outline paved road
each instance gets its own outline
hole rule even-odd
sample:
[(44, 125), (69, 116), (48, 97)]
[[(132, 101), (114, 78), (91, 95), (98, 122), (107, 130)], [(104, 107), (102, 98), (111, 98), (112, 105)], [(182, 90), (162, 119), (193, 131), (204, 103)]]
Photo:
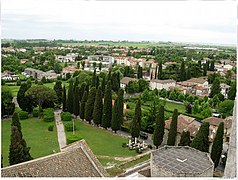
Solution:
[(60, 116), (61, 110), (55, 110), (54, 115), (55, 113), (55, 118), (57, 130), (58, 140), (60, 148), (61, 149), (66, 146), (66, 137), (64, 129), (64, 126), (62, 122), (61, 123), (61, 118)]

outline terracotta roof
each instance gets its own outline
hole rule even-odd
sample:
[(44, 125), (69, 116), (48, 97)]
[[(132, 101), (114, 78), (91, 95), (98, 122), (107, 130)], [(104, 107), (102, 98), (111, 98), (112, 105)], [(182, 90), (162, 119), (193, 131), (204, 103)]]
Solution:
[(129, 82), (130, 81), (137, 81), (139, 80), (135, 78), (125, 77), (121, 79), (120, 82), (120, 83), (125, 84), (127, 85)]
[(226, 128), (231, 128), (231, 121), (229, 122), (230, 121), (225, 122), (225, 120), (220, 118), (214, 117), (211, 117), (207, 118), (201, 121), (204, 122), (209, 122), (211, 126), (212, 125), (215, 126), (220, 126), (218, 125), (222, 122), (224, 122), (225, 129)]
[(191, 82), (201, 84), (205, 83), (207, 80), (200, 78), (193, 78), (186, 81)]
[(149, 82), (154, 82), (162, 84), (171, 83), (176, 83), (176, 81), (174, 80), (169, 80), (171, 79), (165, 80), (160, 80), (154, 79)]
[(109, 176), (105, 170), (90, 149), (85, 141), (86, 140), (82, 140), (74, 143), (68, 146), (58, 153), (40, 158), (18, 164), (3, 168), (1, 172), (2, 177), (105, 177)]
[(64, 70), (62, 71), (75, 71), (80, 70), (74, 67), (66, 67), (62, 69)]
[(209, 89), (201, 86), (196, 86), (194, 87), (193, 88), (193, 89), (200, 90), (207, 90)]
[(191, 82), (184, 81), (182, 82), (177, 82), (177, 84), (183, 86), (187, 87), (191, 87), (195, 85)]

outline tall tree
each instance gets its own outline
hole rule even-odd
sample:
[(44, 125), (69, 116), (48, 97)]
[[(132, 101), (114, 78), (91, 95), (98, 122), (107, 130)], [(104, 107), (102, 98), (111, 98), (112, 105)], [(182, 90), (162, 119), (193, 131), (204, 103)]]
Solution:
[(73, 108), (74, 112), (73, 112), (76, 117), (78, 116), (80, 111), (79, 96), (79, 89), (78, 85), (75, 89), (74, 94), (73, 104)]
[(187, 69), (187, 74), (186, 72), (187, 78), (186, 76), (187, 81), (189, 79), (191, 79), (191, 71), (189, 67)]
[(81, 61), (82, 70), (84, 70), (85, 65), (85, 61)]
[(228, 99), (233, 100), (235, 100), (236, 94), (236, 83), (232, 83), (230, 88), (228, 92)]
[(58, 102), (59, 104), (62, 103), (62, 97), (63, 93), (62, 82), (59, 80), (57, 80), (54, 86), (54, 89), (58, 98)]
[(52, 89), (43, 85), (36, 85), (38, 86), (33, 86), (26, 91), (26, 96), (30, 96), (31, 99), (38, 104), (39, 108), (39, 117), (41, 117), (42, 113), (42, 107), (44, 102), (46, 101), (51, 102), (55, 102), (57, 100), (57, 96), (55, 91)]
[(67, 106), (66, 97), (67, 99), (66, 94), (66, 89), (64, 84), (62, 96), (63, 108), (64, 113), (67, 109)]
[(79, 100), (81, 101), (86, 88), (86, 84), (87, 83), (83, 82), (80, 87), (79, 92)]
[(218, 78), (215, 78), (215, 79), (212, 84), (211, 89), (211, 91), (209, 97), (212, 98), (217, 94), (219, 94), (221, 90), (220, 86), (220, 82)]
[(96, 88), (94, 87), (92, 87), (89, 92), (88, 98), (85, 106), (85, 118), (90, 124), (91, 122), (91, 121), (93, 118), (93, 112), (95, 99), (96, 93)]
[(159, 108), (159, 112), (156, 119), (156, 124), (154, 129), (153, 138), (153, 143), (156, 147), (157, 148), (158, 148), (159, 144), (160, 146), (163, 141), (164, 131), (165, 122), (164, 121), (164, 106), (160, 106)]
[(97, 90), (95, 101), (94, 105), (93, 114), (93, 121), (97, 126), (101, 124), (102, 116), (102, 110), (103, 106), (102, 97), (102, 93), (101, 86), (99, 86)]
[(103, 107), (102, 124), (100, 125), (106, 129), (110, 127), (111, 123), (112, 115), (112, 91), (111, 82), (110, 79), (107, 83), (105, 91)]
[(119, 90), (120, 86), (120, 73), (117, 71), (113, 73), (111, 77), (112, 81), (111, 82), (112, 86), (112, 90), (116, 92)]
[(190, 136), (190, 132), (188, 131), (183, 131), (181, 135), (180, 144), (179, 142), (178, 146), (190, 146), (191, 142)]
[(207, 74), (207, 64), (204, 63), (203, 66), (203, 76), (206, 76)]
[(142, 113), (141, 110), (141, 103), (140, 98), (137, 102), (135, 109), (135, 112), (133, 120), (131, 124), (131, 134), (132, 138), (139, 137), (140, 133)]
[(19, 106), (23, 111), (32, 112), (32, 111), (34, 107), (34, 105), (31, 99), (25, 95), (25, 92), (32, 86), (27, 85), (29, 84), (23, 83), (22, 83), (19, 90), (17, 94), (17, 101), (19, 105)]
[(167, 144), (171, 146), (174, 146), (176, 141), (177, 131), (177, 125), (178, 111), (179, 110), (175, 109), (174, 110), (171, 123), (170, 122), (170, 127), (168, 135)]
[(22, 138), (21, 124), (19, 118), (19, 116), (17, 112), (14, 112), (12, 119), (11, 127), (14, 126), (16, 126), (17, 127), (19, 132)]
[(120, 129), (121, 123), (119, 111), (118, 102), (118, 98), (117, 98), (114, 103), (113, 109), (112, 112), (112, 116), (111, 127), (112, 129), (115, 133)]
[(159, 61), (158, 74), (157, 73), (158, 79), (162, 79), (162, 72), (163, 74), (162, 69), (162, 61)]
[(198, 132), (193, 140), (191, 144), (191, 148), (192, 147), (201, 151), (205, 152), (209, 152), (209, 137), (208, 139), (209, 131), (209, 123), (207, 122), (203, 122)]
[(210, 66), (209, 70), (212, 71), (216, 70), (215, 69), (214, 62), (214, 60), (212, 60)]
[(185, 65), (184, 61), (182, 61), (180, 69), (180, 81), (185, 81), (186, 79)]
[(3, 86), (2, 88), (1, 95), (1, 113), (2, 117), (4, 115), (10, 115), (14, 113), (15, 108), (15, 104), (12, 102), (13, 98), (12, 94), (9, 88)]
[(124, 124), (123, 123), (123, 115), (124, 101), (124, 90), (121, 88), (120, 87), (118, 94), (118, 109), (119, 113), (120, 125)]
[(73, 113), (73, 99), (74, 97), (73, 96), (74, 92), (73, 79), (70, 79), (69, 82), (68, 96), (67, 99), (67, 111), (71, 113)]
[(103, 76), (102, 83), (101, 84), (102, 90), (102, 94), (104, 97), (106, 83), (105, 76)]
[(94, 69), (94, 71), (92, 79), (92, 87), (96, 87), (96, 80), (97, 76), (96, 73), (96, 69)]
[(84, 117), (85, 111), (85, 105), (87, 101), (88, 96), (87, 91), (84, 91), (84, 93), (81, 101), (80, 108), (80, 117), (81, 119), (85, 119), (85, 115)]
[(223, 143), (224, 129), (224, 124), (225, 123), (221, 122), (218, 127), (216, 135), (214, 139), (211, 151), (211, 158), (214, 163), (214, 167), (217, 167), (219, 163), (222, 152), (223, 147)]
[(154, 79), (157, 79), (157, 75), (158, 67), (157, 65), (155, 71), (155, 75)]
[(11, 141), (9, 151), (9, 161), (10, 165), (12, 165), (27, 161), (31, 160), (33, 159), (30, 154), (30, 147), (27, 147), (26, 141), (23, 139), (21, 134), (16, 126), (12, 126), (11, 129)]

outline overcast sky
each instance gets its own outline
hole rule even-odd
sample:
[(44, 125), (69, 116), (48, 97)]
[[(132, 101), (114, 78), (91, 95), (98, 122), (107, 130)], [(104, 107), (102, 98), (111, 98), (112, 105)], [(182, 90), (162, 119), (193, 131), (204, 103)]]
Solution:
[(234, 1), (222, 1), (213, 2), (195, 1), (191, 2), (183, 1), (178, 2), (174, 1), (165, 2), (161, 1), (157, 2), (153, 1), (115, 1), (111, 2), (107, 1), (90, 1), (68, 0), (2, 0), (1, 6), (2, 12), (2, 38), (26, 39), (28, 38), (37, 39), (41, 38), (50, 39), (67, 39), (90, 40), (120, 40), (141, 41), (145, 40), (154, 41), (193, 42), (227, 44), (236, 44), (237, 39), (236, 34), (237, 21), (236, 17), (237, 13), (237, 3)]

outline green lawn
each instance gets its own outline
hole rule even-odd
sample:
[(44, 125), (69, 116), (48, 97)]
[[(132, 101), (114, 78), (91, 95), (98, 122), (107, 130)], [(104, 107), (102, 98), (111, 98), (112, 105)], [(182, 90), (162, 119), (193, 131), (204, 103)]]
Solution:
[(173, 111), (174, 111), (175, 108), (179, 109), (178, 110), (178, 112), (185, 113), (185, 106), (183, 104), (173, 103), (175, 102), (170, 102), (166, 101), (165, 109), (167, 109)]
[(17, 85), (11, 86), (13, 85), (10, 86), (6, 85), (2, 85), (2, 87), (7, 87), (11, 92), (13, 97), (16, 97), (19, 90), (20, 86), (15, 86)]
[[(56, 128), (55, 126), (53, 132), (48, 131), (48, 126), (51, 124), (56, 124), (53, 122), (45, 122), (42, 120), (37, 119), (39, 118), (28, 118), (30, 119), (22, 120), (20, 121), (22, 127), (23, 137), (26, 141), (28, 146), (31, 147), (30, 152), (31, 156), (35, 159), (36, 158), (45, 156), (53, 153), (53, 149), (54, 150), (59, 153), (59, 147), (57, 137), (57, 133)], [(2, 139), (1, 144), (3, 159), (3, 165), (8, 167), (9, 163), (8, 159), (10, 140), (10, 133), (11, 119), (7, 119), (9, 120), (2, 120), (1, 125), (1, 129)]]
[[(76, 134), (80, 135), (83, 139), (85, 139), (95, 155), (100, 155), (112, 157), (127, 157), (136, 155), (136, 151), (130, 151), (129, 149), (125, 148), (122, 147), (122, 143), (129, 141), (127, 139), (120, 136), (107, 131), (106, 130), (97, 128), (85, 123), (78, 120), (75, 120), (76, 129), (77, 129), (75, 133)], [(66, 132), (66, 135), (72, 134), (72, 132)]]

